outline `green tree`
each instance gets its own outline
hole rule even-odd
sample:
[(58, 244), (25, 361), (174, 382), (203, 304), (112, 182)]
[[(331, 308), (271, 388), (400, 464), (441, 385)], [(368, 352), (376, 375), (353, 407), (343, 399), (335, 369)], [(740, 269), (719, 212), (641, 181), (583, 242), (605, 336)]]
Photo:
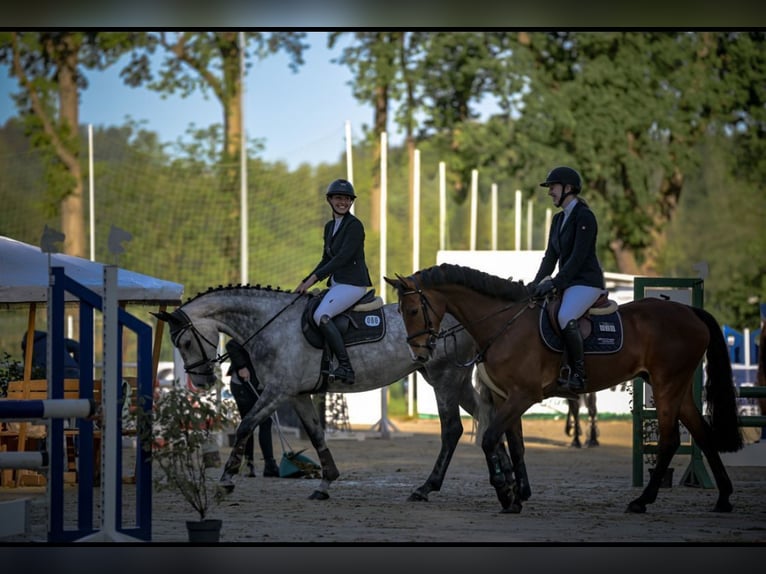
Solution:
[[(246, 45), (240, 46), (240, 33), (233, 31), (216, 32), (147, 32), (142, 48), (133, 52), (131, 60), (122, 73), (127, 84), (134, 87), (144, 85), (165, 95), (178, 93), (185, 98), (199, 89), (206, 98), (211, 91), (223, 108), (223, 145), (221, 159), (225, 164), (236, 164), (239, 160), (243, 139), (241, 127), (242, 99), (243, 95), (241, 51), (245, 50), (245, 69), (250, 68), (249, 58), (262, 59), (283, 49), (290, 59), (289, 67), (295, 72), (303, 62), (303, 52), (308, 46), (303, 43), (305, 32), (248, 32), (242, 34)], [(158, 47), (164, 48), (165, 56), (157, 76), (153, 75), (150, 57)], [(253, 48), (248, 52), (248, 45)]]
[[(374, 154), (371, 168), (373, 172), (373, 183), (370, 192), (370, 229), (380, 232), (380, 159), (381, 155), (380, 140), (381, 134), (388, 131), (390, 101), (399, 97), (400, 93), (399, 79), (400, 75), (399, 67), (404, 57), (404, 32), (354, 32), (354, 43), (344, 48), (335, 62), (349, 67), (353, 73), (352, 93), (357, 100), (371, 104), (373, 111), (373, 125), (370, 136)], [(343, 34), (341, 31), (328, 34), (328, 47), (333, 48)]]
[(83, 169), (80, 158), (81, 144), (79, 132), (79, 94), (87, 85), (84, 69), (102, 69), (113, 63), (127, 48), (131, 34), (109, 37), (96, 32), (55, 31), (51, 32), (5, 32), (0, 35), (0, 62), (9, 66), (11, 75), (17, 79), (20, 90), (15, 99), (33, 145), (45, 152), (46, 178), (48, 198), (47, 207), (49, 213), (60, 213), (62, 231), (66, 234), (65, 252), (84, 257), (86, 248), (83, 207)]
[[(676, 211), (686, 176), (700, 167), (697, 144), (710, 133), (722, 136), (740, 124), (737, 119), (763, 115), (762, 105), (750, 92), (763, 92), (763, 35), (738, 33), (616, 32), (531, 33), (523, 50), (518, 49), (517, 65), (526, 67), (530, 87), (523, 100), (523, 113), (515, 129), (521, 153), (517, 174), (530, 188), (539, 177), (541, 159), (545, 168), (558, 163), (571, 163), (581, 170), (586, 182), (586, 193), (596, 193), (603, 205), (602, 219), (613, 259), (620, 271), (628, 273), (650, 273), (656, 270), (656, 258), (664, 243), (663, 233)], [(755, 139), (762, 139), (756, 128), (746, 128)], [(740, 70), (739, 78), (732, 78), (730, 70)]]

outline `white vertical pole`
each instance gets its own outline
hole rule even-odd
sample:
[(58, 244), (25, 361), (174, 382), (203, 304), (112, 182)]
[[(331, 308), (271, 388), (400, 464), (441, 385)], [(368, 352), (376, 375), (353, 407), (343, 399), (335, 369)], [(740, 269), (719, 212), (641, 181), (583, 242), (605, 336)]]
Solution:
[(527, 250), (532, 250), (533, 236), (533, 208), (534, 202), (531, 198), (527, 203)]
[[(413, 204), (413, 233), (412, 256), (413, 272), (420, 270), (420, 260), (419, 256), (420, 244), (420, 201), (421, 197), (420, 178), (420, 150), (414, 150)], [(416, 371), (409, 376), (408, 393), (408, 416), (413, 416), (414, 412), (414, 389), (418, 379)]]
[(439, 249), (443, 251), (446, 247), (446, 184), (446, 165), (443, 161), (439, 163)]
[(548, 238), (552, 222), (552, 210), (549, 208), (546, 209), (545, 226), (544, 235), (545, 247), (543, 248), (547, 248)]
[(521, 224), (522, 198), (520, 190), (516, 190), (515, 197), (515, 206), (514, 213), (515, 217), (514, 250), (519, 251), (521, 248)]
[(491, 210), (492, 214), (491, 231), (492, 235), (491, 240), (491, 250), (497, 250), (498, 221), (498, 188), (496, 183), (491, 184)]
[(101, 530), (78, 540), (84, 542), (134, 542), (138, 540), (117, 531), (117, 488), (119, 477), (117, 471), (117, 458), (121, 452), (121, 444), (119, 418), (121, 414), (118, 400), (121, 381), (121, 374), (119, 370), (119, 344), (118, 267), (114, 265), (105, 265), (103, 272), (103, 295), (102, 304), (103, 326), (103, 361), (101, 406), (102, 416), (101, 471)]
[(95, 220), (94, 197), (94, 173), (93, 150), (93, 128), (92, 124), (88, 124), (88, 131), (89, 167), (89, 217), (90, 239), (90, 260), (95, 262)]
[[(386, 284), (384, 278), (386, 272), (387, 262), (386, 258), (387, 246), (387, 218), (386, 214), (387, 204), (387, 132), (382, 132), (380, 138), (381, 155), (380, 166), (380, 219), (380, 275), (379, 279), (380, 283), (380, 294), (385, 303), (386, 298)], [(378, 424), (382, 439), (386, 439), (390, 438), (389, 426), (391, 425), (387, 417), (387, 400), (388, 386), (381, 387), (381, 418)]]
[(241, 244), (241, 284), (249, 284), (249, 278), (248, 265), (249, 253), (248, 228), (249, 227), (248, 216), (247, 169), (246, 167), (247, 155), (247, 144), (245, 116), (245, 55), (246, 45), (243, 31), (239, 33), (240, 61), (241, 105), (241, 151), (240, 155), (241, 165), (241, 236), (240, 240)]
[(477, 217), (478, 189), (478, 170), (474, 169), (471, 173), (471, 194), (470, 217), (470, 250), (476, 250)]
[(346, 120), (345, 125), (346, 158), (347, 180), (353, 184), (353, 168), (352, 147), (352, 143), (351, 124), (349, 120)]
[(380, 249), (379, 253), (380, 257), (380, 268), (379, 276), (380, 296), (386, 301), (386, 284), (384, 278), (387, 272), (387, 215), (386, 211), (387, 205), (387, 172), (386, 168), (387, 160), (387, 132), (382, 132), (380, 138), (381, 155), (380, 164)]
[(744, 364), (750, 367), (751, 363), (750, 342), (751, 333), (749, 328), (745, 328), (743, 332), (744, 335), (743, 339), (744, 347)]

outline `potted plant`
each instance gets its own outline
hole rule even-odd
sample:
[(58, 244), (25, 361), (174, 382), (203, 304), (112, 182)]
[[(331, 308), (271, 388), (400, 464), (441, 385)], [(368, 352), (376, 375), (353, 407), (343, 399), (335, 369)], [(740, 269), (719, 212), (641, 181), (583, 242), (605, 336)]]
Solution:
[(190, 542), (219, 542), (222, 520), (207, 517), (211, 508), (220, 502), (222, 494), (216, 487), (216, 481), (208, 475), (208, 468), (219, 464), (215, 434), (228, 426), (232, 415), (229, 405), (211, 400), (208, 393), (193, 391), (177, 384), (157, 396), (152, 410), (137, 409), (138, 425), (142, 448), (149, 450), (154, 472), (154, 484), (157, 490), (176, 490), (198, 515), (199, 521), (186, 521)]

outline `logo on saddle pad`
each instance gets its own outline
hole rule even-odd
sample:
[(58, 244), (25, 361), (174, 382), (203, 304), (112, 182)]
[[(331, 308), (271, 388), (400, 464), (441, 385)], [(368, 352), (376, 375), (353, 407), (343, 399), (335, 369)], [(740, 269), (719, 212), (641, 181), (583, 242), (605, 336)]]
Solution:
[[(607, 314), (587, 314), (578, 320), (579, 327), (583, 337), (584, 353), (589, 354), (605, 354), (614, 353), (621, 350), (623, 342), (623, 331), (621, 317), (618, 310)], [(549, 302), (545, 302), (540, 313), (539, 329), (542, 340), (552, 350), (556, 352), (563, 352), (564, 346), (558, 329), (554, 330), (551, 320), (551, 314), (547, 307)]]
[[(333, 320), (342, 336), (346, 347), (379, 341), (385, 336), (386, 328), (381, 299), (375, 296), (374, 290), (369, 290), (353, 307), (334, 317)], [(301, 329), (307, 341), (314, 347), (320, 349), (324, 348), (324, 338), (313, 320), (313, 313), (328, 290), (324, 290), (320, 294), (309, 299), (301, 318)]]

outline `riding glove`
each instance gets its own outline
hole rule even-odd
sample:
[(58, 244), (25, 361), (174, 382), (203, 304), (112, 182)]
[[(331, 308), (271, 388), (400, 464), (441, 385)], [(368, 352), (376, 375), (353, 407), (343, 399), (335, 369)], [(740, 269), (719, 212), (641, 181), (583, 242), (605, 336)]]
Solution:
[(535, 288), (534, 293), (534, 298), (543, 298), (547, 296), (554, 291), (555, 287), (551, 279), (545, 279), (538, 284)]

